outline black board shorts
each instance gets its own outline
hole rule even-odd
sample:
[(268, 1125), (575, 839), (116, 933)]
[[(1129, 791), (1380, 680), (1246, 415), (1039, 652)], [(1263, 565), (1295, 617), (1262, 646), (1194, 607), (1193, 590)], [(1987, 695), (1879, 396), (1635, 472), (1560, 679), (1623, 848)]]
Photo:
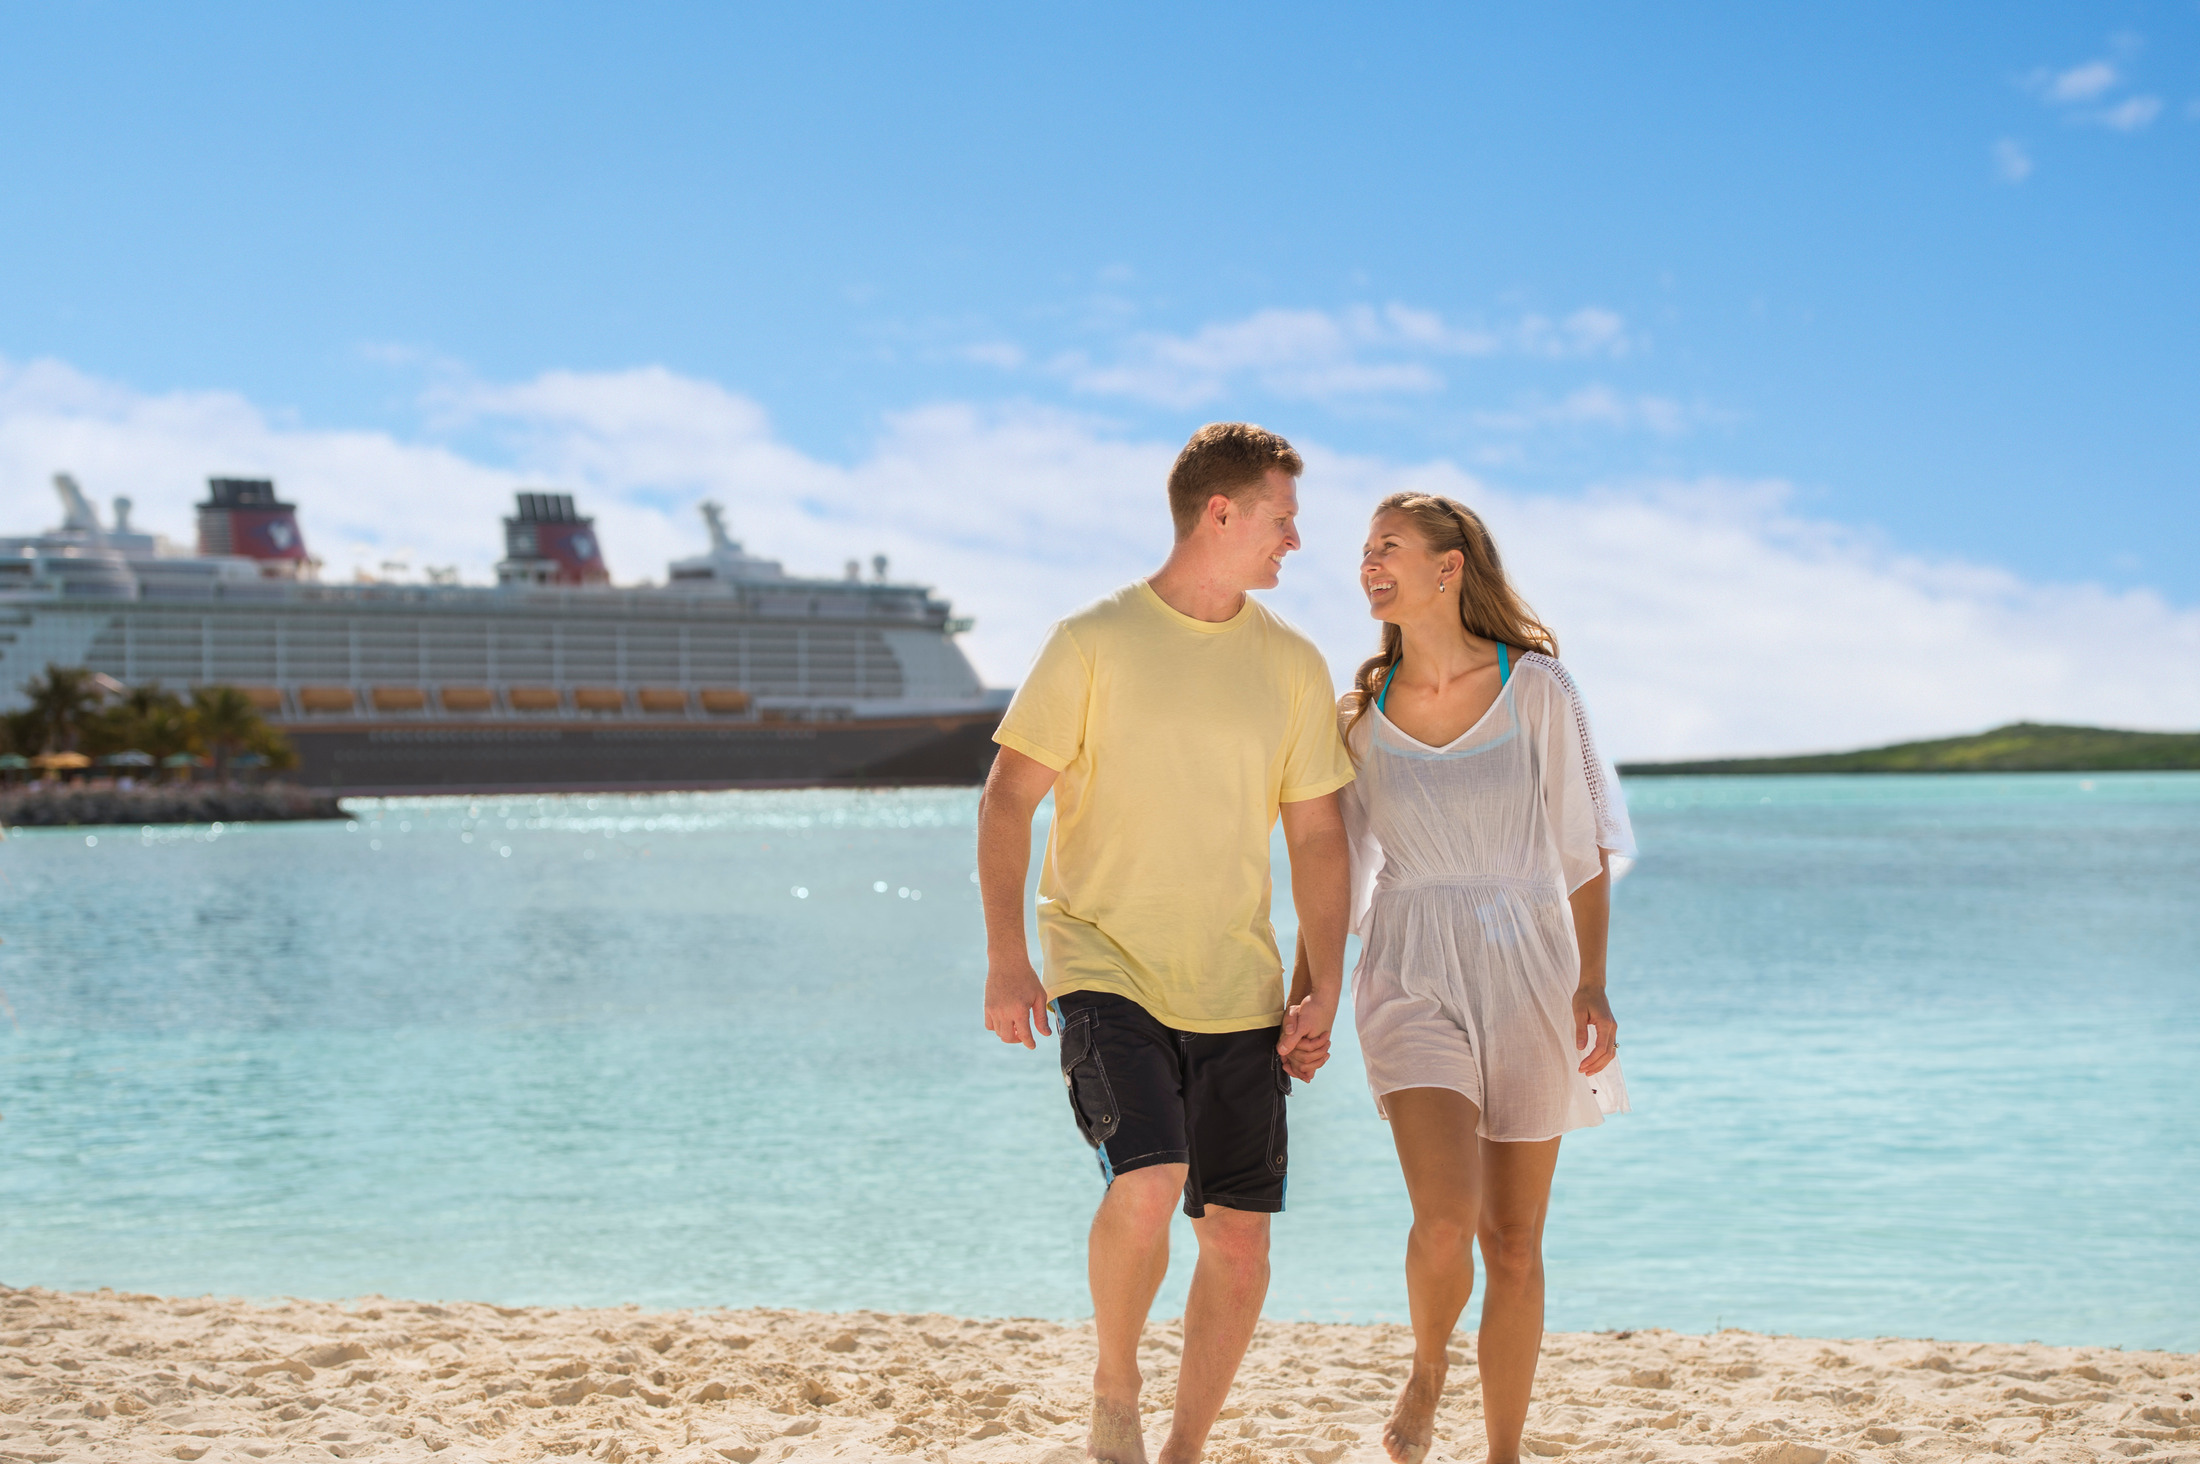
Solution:
[(1273, 1213), (1284, 1210), (1287, 1163), (1286, 1101), (1291, 1080), (1276, 1052), (1281, 1027), (1217, 1033), (1182, 1031), (1165, 1026), (1134, 1001), (1111, 993), (1072, 992), (1052, 1003), (1061, 1024), (1060, 1059), (1068, 1097), (1078, 1128), (1097, 1156), (1104, 1179), (1158, 1164), (1188, 1164), (1184, 1213), (1198, 1219), (1210, 1203), (1238, 1211)]

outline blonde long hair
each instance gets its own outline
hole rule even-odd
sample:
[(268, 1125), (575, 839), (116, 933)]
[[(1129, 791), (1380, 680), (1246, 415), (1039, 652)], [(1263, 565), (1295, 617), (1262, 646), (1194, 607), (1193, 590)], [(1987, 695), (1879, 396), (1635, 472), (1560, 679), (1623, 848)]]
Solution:
[[(1456, 584), (1461, 625), (1473, 636), (1519, 648), (1557, 656), (1557, 636), (1532, 611), (1506, 576), (1494, 539), (1480, 517), (1464, 505), (1441, 495), (1402, 491), (1383, 498), (1375, 512), (1395, 511), (1408, 516), (1430, 553), (1440, 556), (1454, 550), (1461, 552), (1466, 565)], [(1402, 653), (1402, 632), (1395, 623), (1383, 624), (1379, 651), (1359, 667), (1347, 699), (1351, 714), (1345, 728), (1346, 738), (1374, 703)]]

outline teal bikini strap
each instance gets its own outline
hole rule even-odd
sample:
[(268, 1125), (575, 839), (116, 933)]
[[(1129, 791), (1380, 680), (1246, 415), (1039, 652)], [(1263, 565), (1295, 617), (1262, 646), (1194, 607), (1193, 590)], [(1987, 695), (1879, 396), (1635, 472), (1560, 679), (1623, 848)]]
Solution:
[[(1500, 685), (1501, 689), (1508, 683), (1510, 671), (1508, 649), (1501, 641), (1498, 646), (1498, 657), (1500, 673)], [(1398, 663), (1394, 662), (1386, 675), (1375, 705), (1378, 711), (1385, 710), (1388, 691), (1398, 668)]]

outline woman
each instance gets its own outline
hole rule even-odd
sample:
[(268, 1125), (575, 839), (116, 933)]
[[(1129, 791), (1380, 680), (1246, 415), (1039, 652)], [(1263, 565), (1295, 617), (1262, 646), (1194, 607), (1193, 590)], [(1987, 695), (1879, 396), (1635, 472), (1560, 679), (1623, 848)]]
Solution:
[(1415, 1349), (1412, 1369), (1384, 1435), (1387, 1453), (1401, 1464), (1426, 1456), (1447, 1369), (1447, 1343), (1474, 1286), (1472, 1245), (1479, 1240), (1487, 1279), (1477, 1353), (1490, 1461), (1516, 1460), (1537, 1362), (1543, 1322), (1542, 1229), (1561, 1135), (1628, 1108), (1604, 980), (1611, 855), (1632, 856), (1631, 829), (1615, 783), (1591, 744), (1585, 712), (1551, 636), (1508, 583), (1490, 534), (1474, 512), (1443, 496), (1401, 492), (1377, 506), (1360, 568), (1372, 615), (1384, 623), (1381, 651), (1362, 666), (1340, 709), (1359, 778), (1344, 794), (1353, 847), (1355, 927), (1364, 944), (1354, 978), (1356, 1023), (1372, 1092), (1392, 1131), (1413, 1206), (1406, 1267)]

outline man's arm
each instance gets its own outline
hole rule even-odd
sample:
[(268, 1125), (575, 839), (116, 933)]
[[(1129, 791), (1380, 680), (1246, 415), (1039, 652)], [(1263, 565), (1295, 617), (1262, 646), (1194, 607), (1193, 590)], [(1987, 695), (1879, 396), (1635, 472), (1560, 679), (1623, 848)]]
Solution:
[(1280, 806), (1289, 855), (1294, 903), (1301, 933), (1290, 1003), (1278, 1049), (1295, 1075), (1306, 1081), (1327, 1057), (1328, 1039), (1341, 997), (1343, 954), (1349, 905), (1349, 846), (1336, 792)]
[(998, 748), (981, 798), (978, 820), (978, 872), (987, 938), (987, 976), (984, 1000), (984, 1025), (1006, 1042), (1036, 1048), (1033, 1033), (1050, 1036), (1045, 989), (1030, 962), (1025, 925), (1025, 892), (1029, 866), (1032, 816), (1058, 776), (1053, 769), (1004, 745)]
[[(1330, 1053), (1330, 1037), (1326, 1033), (1316, 1037), (1301, 1038), (1284, 1062), (1291, 1075), (1310, 1083), (1315, 1072), (1327, 1063)], [(1310, 962), (1303, 930), (1297, 938), (1294, 964), (1286, 1008), (1296, 1007), (1310, 995), (1313, 989)]]

